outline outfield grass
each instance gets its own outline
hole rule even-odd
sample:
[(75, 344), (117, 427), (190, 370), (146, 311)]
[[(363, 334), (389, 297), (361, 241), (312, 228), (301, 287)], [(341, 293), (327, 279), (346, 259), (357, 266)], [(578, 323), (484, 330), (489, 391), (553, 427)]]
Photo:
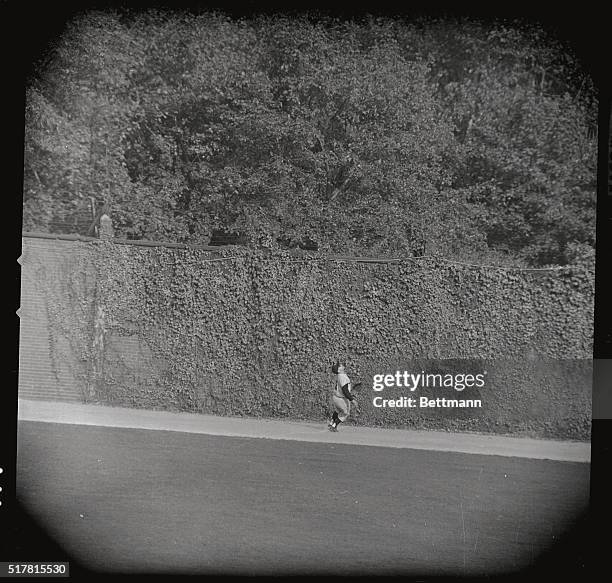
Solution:
[(576, 526), (589, 504), (589, 464), (417, 450), (201, 435), (164, 431), (69, 425), (20, 421), (18, 437), (18, 497), (25, 507), (64, 549), (89, 569), (115, 572), (365, 574), (453, 575), (511, 573), (534, 566), (561, 541), (568, 566), (579, 567), (584, 549), (568, 547), (566, 533)]

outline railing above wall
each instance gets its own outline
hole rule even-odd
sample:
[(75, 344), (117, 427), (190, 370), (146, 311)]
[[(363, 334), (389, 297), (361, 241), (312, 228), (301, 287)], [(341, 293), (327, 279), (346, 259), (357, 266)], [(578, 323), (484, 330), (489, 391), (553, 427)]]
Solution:
[[(150, 247), (160, 247), (184, 249), (194, 249), (208, 251), (218, 254), (220, 250), (220, 246), (186, 244), (143, 240), (135, 240), (114, 238), (105, 240), (117, 244)], [(397, 263), (404, 260), (401, 258), (369, 258), (333, 255), (325, 255), (302, 252), (295, 254), (317, 260), (344, 261), (348, 261), (364, 263), (379, 263), (383, 264), (392, 263)], [(83, 242), (100, 242), (100, 238), (77, 235), (55, 234), (32, 232), (23, 232), (21, 237), (28, 238), (34, 238)]]
[[(559, 272), (567, 270), (583, 270), (588, 269), (583, 266), (570, 265), (536, 268), (513, 266), (501, 266), (471, 263), (449, 259), (439, 256), (431, 256), (384, 258), (374, 258), (324, 254), (320, 252), (304, 251), (295, 253), (295, 261), (306, 257), (310, 260), (380, 264), (393, 264), (405, 262), (419, 263), (425, 261), (437, 261), (452, 265), (458, 265), (466, 267), (507, 271), (538, 272)], [(220, 246), (198, 245), (156, 241), (123, 239), (114, 237), (110, 239), (101, 239), (117, 244), (147, 247), (159, 247), (183, 249), (194, 249), (207, 251), (219, 255)], [(77, 235), (55, 234), (32, 232), (23, 232), (21, 237), (84, 242), (101, 242), (100, 238)], [(219, 260), (230, 260), (238, 257), (228, 256), (220, 256)], [(243, 245), (237, 246), (244, 249)]]
[[(112, 239), (107, 239), (107, 241), (118, 244), (152, 247), (160, 247), (189, 249), (198, 249), (219, 252), (219, 246), (192, 245), (177, 243), (142, 240), (134, 240), (117, 238), (113, 237)], [(21, 237), (28, 238), (34, 238), (49, 239), (84, 242), (100, 242), (101, 238), (76, 235), (58, 234), (54, 234), (34, 232), (23, 232)]]

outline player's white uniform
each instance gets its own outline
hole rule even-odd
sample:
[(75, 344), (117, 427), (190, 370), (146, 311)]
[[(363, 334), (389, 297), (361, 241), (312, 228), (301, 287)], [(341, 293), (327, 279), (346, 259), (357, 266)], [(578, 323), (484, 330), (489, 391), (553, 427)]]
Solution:
[(347, 419), (350, 413), (350, 400), (346, 398), (341, 388), (348, 383), (349, 385), (348, 389), (350, 394), (352, 386), (349, 376), (344, 373), (338, 373), (335, 388), (332, 397), (332, 402), (340, 420), (343, 422)]

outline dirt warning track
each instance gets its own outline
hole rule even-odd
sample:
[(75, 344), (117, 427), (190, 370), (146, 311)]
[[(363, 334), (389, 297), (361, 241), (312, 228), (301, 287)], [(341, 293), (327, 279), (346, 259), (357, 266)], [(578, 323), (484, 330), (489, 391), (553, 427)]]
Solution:
[(500, 435), (490, 435), (436, 431), (392, 429), (345, 425), (339, 433), (333, 434), (327, 431), (325, 421), (318, 423), (302, 421), (226, 417), (179, 412), (158, 411), (72, 403), (19, 400), (18, 418), (24, 420), (113, 427), (136, 428), (226, 436), (301, 441), (307, 442), (418, 449), (567, 461), (590, 462), (590, 443), (584, 442), (548, 440)]

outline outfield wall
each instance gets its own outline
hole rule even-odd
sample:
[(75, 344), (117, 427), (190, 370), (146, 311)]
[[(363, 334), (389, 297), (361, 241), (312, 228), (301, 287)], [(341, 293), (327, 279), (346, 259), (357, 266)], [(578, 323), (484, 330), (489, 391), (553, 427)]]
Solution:
[[(239, 248), (201, 249), (120, 244), (108, 241), (69, 241), (23, 237), (19, 390), (22, 397), (68, 398), (136, 407), (259, 417), (322, 420), (328, 415), (332, 376), (329, 369), (334, 358), (346, 358), (350, 376), (365, 381), (354, 421), (364, 425), (514, 433), (574, 439), (590, 438), (594, 273), (580, 268), (558, 271), (513, 271), (452, 265), (430, 260), (389, 263), (360, 263), (304, 254), (267, 253)], [(378, 409), (371, 400), (378, 395), (390, 398), (410, 394), (406, 389), (386, 389), (376, 394), (371, 387), (373, 374), (426, 370), (432, 372), (437, 368), (447, 372), (486, 373), (486, 387), (462, 390), (418, 389), (417, 396), (481, 399), (481, 409)]]

